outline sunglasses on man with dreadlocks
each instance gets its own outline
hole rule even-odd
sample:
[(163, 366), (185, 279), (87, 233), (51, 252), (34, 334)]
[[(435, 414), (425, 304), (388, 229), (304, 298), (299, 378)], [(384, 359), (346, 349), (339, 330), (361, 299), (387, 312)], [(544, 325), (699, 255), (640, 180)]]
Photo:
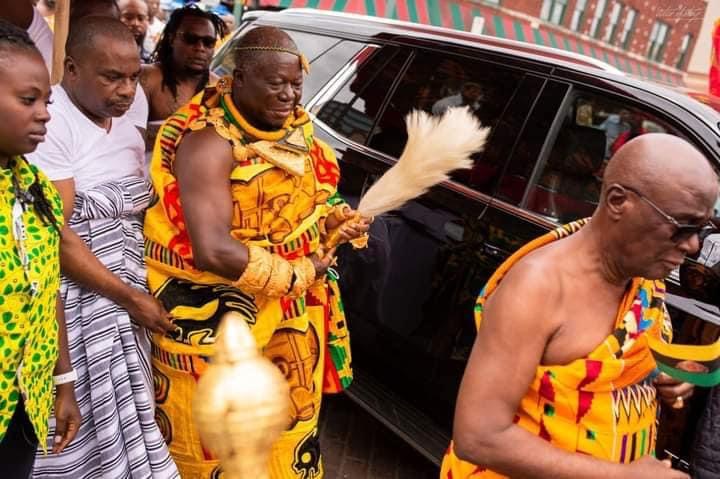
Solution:
[(228, 33), (225, 24), (220, 17), (211, 12), (206, 12), (194, 4), (174, 10), (167, 23), (161, 37), (151, 58), (162, 70), (162, 81), (163, 87), (168, 89), (177, 100), (178, 94), (178, 84), (186, 74), (202, 74), (201, 80), (196, 84), (195, 93), (202, 91), (207, 85), (210, 78), (209, 66), (217, 42)]

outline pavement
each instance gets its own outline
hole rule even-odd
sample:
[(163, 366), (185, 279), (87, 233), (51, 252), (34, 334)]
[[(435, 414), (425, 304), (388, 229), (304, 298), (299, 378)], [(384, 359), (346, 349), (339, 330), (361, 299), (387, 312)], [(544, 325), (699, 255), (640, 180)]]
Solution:
[(326, 479), (439, 479), (439, 469), (401, 440), (381, 423), (359, 407), (344, 395), (324, 396), (320, 422), (320, 438)]

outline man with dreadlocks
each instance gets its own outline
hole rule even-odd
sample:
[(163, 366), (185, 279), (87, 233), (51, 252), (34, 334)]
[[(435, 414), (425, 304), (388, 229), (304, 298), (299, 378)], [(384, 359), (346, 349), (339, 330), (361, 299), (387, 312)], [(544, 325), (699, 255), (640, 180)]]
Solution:
[(348, 337), (335, 276), (328, 268), (334, 258), (328, 239), (338, 234), (345, 240), (355, 239), (368, 231), (368, 222), (360, 221), (355, 228), (345, 221), (356, 214), (335, 196), (340, 173), (333, 151), (313, 135), (313, 123), (299, 104), (307, 61), (287, 34), (273, 27), (258, 27), (246, 33), (236, 48), (236, 66), (233, 77), (222, 78), (215, 87), (208, 87), (166, 121), (159, 135), (151, 164), (151, 176), (159, 201), (147, 211), (145, 227), (149, 287), (175, 318), (176, 331), (153, 337), (153, 371), (157, 386), (157, 416), (183, 478), (215, 478), (219, 467), (199, 442), (191, 418), (191, 401), (198, 377), (206, 368), (207, 358), (213, 354), (218, 324), (225, 313), (233, 310), (245, 318), (264, 354), (280, 367), (289, 384), (291, 405), (287, 429), (273, 448), (269, 466), (272, 479), (314, 479), (323, 476), (317, 428), (322, 393), (342, 390), (351, 380)]
[(0, 19), (0, 108), (4, 118), (0, 125), (0, 318), (0, 350), (3, 356), (0, 368), (0, 459), (3, 477), (26, 479), (32, 469), (39, 438), (45, 439), (54, 396), (56, 427), (53, 439), (53, 454), (62, 451), (75, 436), (80, 424), (80, 414), (75, 398), (73, 384), (75, 375), (69, 358), (65, 323), (58, 297), (60, 278), (59, 244), (63, 217), (60, 197), (48, 179), (33, 166), (29, 165), (23, 156), (33, 151), (44, 138), (45, 126), (49, 119), (47, 108), (50, 92), (48, 73), (40, 53), (25, 31)]
[(157, 300), (145, 292), (145, 271), (142, 259), (142, 215), (150, 200), (150, 188), (144, 177), (144, 141), (133, 120), (127, 114), (135, 96), (140, 67), (139, 55), (131, 32), (118, 20), (110, 17), (90, 16), (71, 26), (62, 83), (54, 88), (47, 139), (30, 159), (43, 168), (60, 192), (68, 225), (62, 239), (63, 279), (61, 293), (67, 318), (71, 360), (79, 378), (75, 386), (83, 421), (78, 437), (61, 455), (37, 458), (34, 475), (41, 479), (71, 477), (75, 479), (140, 477), (157, 479), (177, 477), (177, 471), (154, 419), (147, 329), (164, 332), (173, 328), (168, 314)]
[[(157, 125), (166, 119), (180, 107), (184, 105), (195, 95), (206, 87), (209, 82), (213, 83), (218, 79), (208, 71), (217, 40), (225, 35), (225, 25), (217, 15), (202, 10), (194, 4), (174, 10), (168, 21), (153, 57), (155, 63), (144, 67), (140, 79), (149, 103), (149, 120)], [(156, 129), (148, 135), (149, 145), (154, 144)]]

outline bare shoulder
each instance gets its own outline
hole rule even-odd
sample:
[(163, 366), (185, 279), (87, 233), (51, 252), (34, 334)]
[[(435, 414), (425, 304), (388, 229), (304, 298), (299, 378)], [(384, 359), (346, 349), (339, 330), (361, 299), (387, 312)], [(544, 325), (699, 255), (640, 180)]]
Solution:
[(554, 255), (550, 252), (541, 249), (528, 255), (517, 262), (507, 273), (494, 293), (490, 296), (486, 302), (483, 322), (496, 319), (507, 324), (513, 323), (517, 326), (526, 325), (532, 325), (534, 329), (542, 329), (549, 335), (558, 327), (554, 322), (554, 315), (538, 313), (549, 311), (550, 306), (558, 303), (562, 297), (562, 281), (557, 281), (557, 276), (560, 272), (554, 262)]
[(232, 148), (229, 142), (217, 134), (213, 128), (208, 127), (188, 133), (182, 140), (177, 150), (176, 162), (189, 163), (193, 163), (202, 162), (204, 166), (209, 166), (213, 164), (231, 164), (233, 160), (232, 152)]
[(559, 271), (555, 256), (555, 252), (545, 248), (532, 252), (517, 262), (508, 272), (502, 282), (503, 286), (510, 285), (520, 293), (529, 297), (533, 297), (538, 296), (543, 297), (554, 296), (557, 292), (557, 282), (551, 279), (559, 273)]
[(161, 85), (163, 76), (162, 71), (158, 64), (150, 64), (142, 66), (140, 77), (140, 82), (145, 90), (148, 94), (157, 89)]

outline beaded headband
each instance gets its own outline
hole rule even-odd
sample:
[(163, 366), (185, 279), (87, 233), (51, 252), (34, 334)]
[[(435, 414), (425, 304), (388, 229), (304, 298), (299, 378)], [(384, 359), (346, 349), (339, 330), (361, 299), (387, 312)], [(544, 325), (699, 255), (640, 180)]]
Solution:
[(281, 47), (261, 46), (248, 46), (246, 47), (238, 47), (234, 50), (239, 51), (258, 51), (279, 52), (288, 53), (297, 56), (300, 60), (302, 67), (303, 71), (307, 74), (309, 73), (310, 65), (306, 57), (301, 53), (296, 50)]

